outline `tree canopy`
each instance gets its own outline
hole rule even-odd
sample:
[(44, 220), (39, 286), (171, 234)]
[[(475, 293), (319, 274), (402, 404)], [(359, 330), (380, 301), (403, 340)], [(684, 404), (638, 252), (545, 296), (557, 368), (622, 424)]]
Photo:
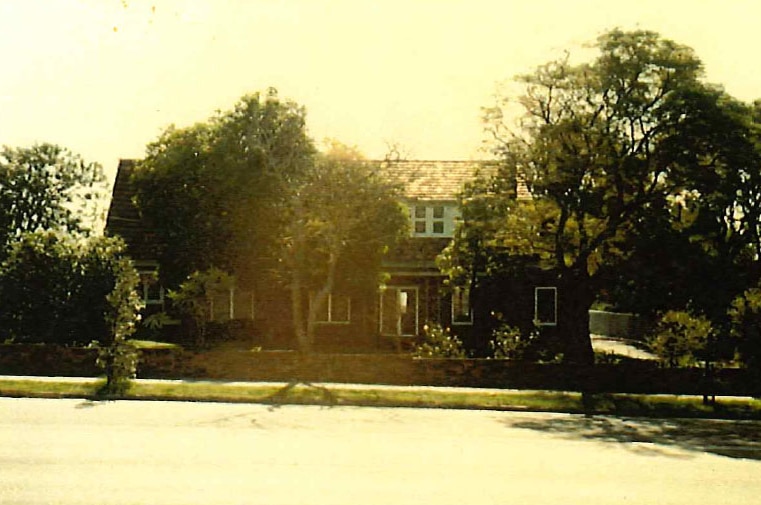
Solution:
[(207, 121), (185, 128), (170, 127), (154, 142), (147, 147), (147, 155), (139, 164), (133, 178), (138, 206), (144, 218), (155, 231), (162, 246), (160, 256), (162, 280), (169, 286), (177, 286), (192, 272), (205, 270), (213, 266), (237, 272), (240, 277), (250, 277), (254, 271), (272, 266), (275, 231), (283, 225), (283, 210), (290, 187), (300, 181), (315, 151), (311, 139), (306, 135), (304, 109), (293, 102), (281, 100), (273, 88), (266, 93), (244, 96), (230, 111), (218, 112)]
[[(592, 353), (588, 329), (588, 308), (626, 264), (677, 261), (666, 251), (644, 247), (650, 234), (678, 235), (679, 246), (733, 263), (758, 251), (758, 153), (750, 107), (735, 100), (716, 87), (704, 83), (702, 65), (691, 49), (650, 32), (612, 30), (600, 36), (594, 45), (599, 54), (589, 63), (572, 64), (568, 56), (541, 66), (532, 73), (516, 78), (525, 90), (519, 97), (506, 97), (486, 112), (485, 119), (501, 164), (497, 174), (472, 186), (464, 196), (464, 232), (450, 252), (453, 266), (464, 272), (483, 268), (486, 263), (498, 268), (511, 262), (495, 260), (493, 256), (527, 259), (556, 274), (567, 359), (591, 363)], [(515, 124), (509, 124), (506, 110), (516, 104), (523, 112)], [(532, 198), (519, 200), (516, 191), (518, 180), (529, 188)]]
[(356, 150), (333, 141), (325, 154), (318, 153), (305, 130), (305, 110), (294, 103), (280, 100), (273, 89), (265, 95), (256, 94), (243, 97), (231, 111), (218, 113), (207, 121), (184, 129), (170, 128), (148, 148), (146, 159), (139, 163), (132, 179), (137, 189), (136, 203), (148, 225), (155, 230), (162, 248), (159, 254), (160, 276), (167, 287), (176, 288), (195, 272), (205, 272), (213, 268), (234, 274), (238, 284), (271, 291), (273, 280), (291, 292), (293, 323), (301, 348), (310, 348), (315, 322), (334, 289), (350, 292), (377, 287), (381, 255), (403, 230), (406, 217), (398, 202), (396, 190), (379, 176), (375, 164), (365, 161)]
[(5, 253), (12, 242), (24, 233), (45, 230), (58, 230), (76, 233), (87, 233), (98, 209), (97, 203), (103, 189), (102, 185), (104, 178), (99, 164), (85, 162), (81, 157), (62, 147), (47, 143), (26, 147), (14, 148), (5, 146), (0, 153), (0, 245)]
[[(308, 349), (312, 345), (314, 325), (330, 294), (336, 291), (346, 294), (373, 293), (380, 281), (382, 255), (405, 233), (408, 217), (400, 203), (398, 189), (379, 174), (379, 163), (366, 161), (355, 150), (334, 142), (327, 153), (319, 155), (301, 186), (294, 188), (290, 210), (290, 223), (283, 236), (284, 269), (290, 279), (294, 323), (300, 347)], [(310, 300), (306, 312), (302, 304), (305, 299)]]

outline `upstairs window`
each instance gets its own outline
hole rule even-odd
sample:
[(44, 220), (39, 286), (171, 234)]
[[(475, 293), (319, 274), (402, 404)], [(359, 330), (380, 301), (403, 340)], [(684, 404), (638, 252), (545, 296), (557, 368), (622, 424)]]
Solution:
[(444, 205), (414, 205), (411, 212), (413, 223), (413, 232), (414, 236), (443, 237), (452, 236), (453, 223), (451, 223), (453, 212)]

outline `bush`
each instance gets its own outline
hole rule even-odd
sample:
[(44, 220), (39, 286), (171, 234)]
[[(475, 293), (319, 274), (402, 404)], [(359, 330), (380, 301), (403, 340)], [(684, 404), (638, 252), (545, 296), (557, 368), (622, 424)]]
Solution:
[(109, 346), (101, 346), (96, 343), (93, 344), (98, 347), (99, 351), (98, 357), (96, 363), (106, 375), (106, 383), (99, 389), (98, 394), (102, 396), (116, 396), (125, 394), (131, 385), (131, 380), (136, 377), (138, 361), (138, 350), (132, 343), (123, 338), (117, 338)]
[[(139, 299), (134, 291), (139, 279), (130, 261), (123, 256), (123, 241), (114, 238), (98, 237), (82, 242), (65, 235), (53, 232), (37, 232), (24, 235), (12, 246), (9, 255), (0, 267), (0, 340), (21, 343), (52, 343), (66, 345), (85, 345), (94, 340), (110, 344), (114, 337), (113, 323), (116, 312), (125, 311), (135, 317), (134, 311), (139, 307)], [(126, 293), (119, 294), (119, 299), (111, 298), (117, 285), (122, 286)]]
[(540, 335), (540, 329), (537, 325), (526, 335), (518, 328), (502, 322), (501, 325), (492, 331), (492, 338), (489, 343), (492, 358), (543, 363), (559, 363), (563, 361), (563, 354), (556, 351), (553, 346), (548, 345), (547, 339), (542, 339)]
[(467, 356), (462, 343), (456, 336), (451, 335), (449, 328), (444, 329), (439, 325), (424, 325), (424, 341), (413, 348), (413, 356), (417, 358), (466, 358)]
[(192, 329), (195, 345), (199, 347), (206, 347), (210, 331), (229, 331), (225, 325), (221, 325), (211, 322), (213, 318), (212, 309), (212, 300), (215, 294), (227, 294), (235, 285), (235, 278), (229, 274), (215, 267), (202, 272), (197, 271), (190, 275), (180, 286), (177, 290), (170, 291), (168, 295), (175, 309), (184, 317), (192, 323)]
[(492, 353), (492, 357), (496, 359), (525, 360), (530, 358), (538, 336), (533, 332), (527, 336), (523, 336), (519, 328), (503, 324), (492, 332), (492, 339), (489, 343)]
[(661, 316), (653, 334), (647, 337), (646, 342), (650, 350), (659, 357), (664, 364), (671, 367), (695, 365), (699, 359), (703, 359), (709, 341), (714, 335), (712, 324), (705, 316), (697, 316), (685, 311), (668, 311)]
[(733, 301), (728, 312), (731, 323), (731, 335), (737, 344), (737, 356), (743, 365), (754, 370), (761, 371), (761, 289), (757, 288), (747, 290)]

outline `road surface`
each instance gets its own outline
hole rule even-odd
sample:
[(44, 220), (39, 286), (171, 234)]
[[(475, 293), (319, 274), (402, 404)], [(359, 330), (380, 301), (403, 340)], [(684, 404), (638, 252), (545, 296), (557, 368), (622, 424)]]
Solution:
[(288, 406), (273, 408), (258, 405), (167, 402), (54, 400), (0, 398), (0, 504), (15, 504), (398, 504), (607, 504), (757, 504), (761, 493), (761, 424), (752, 422), (617, 419), (612, 417), (450, 410)]

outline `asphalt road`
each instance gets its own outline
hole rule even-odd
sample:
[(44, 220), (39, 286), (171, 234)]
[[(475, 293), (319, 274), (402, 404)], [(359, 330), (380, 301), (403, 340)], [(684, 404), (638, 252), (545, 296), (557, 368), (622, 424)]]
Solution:
[(0, 399), (0, 504), (15, 504), (397, 504), (712, 504), (757, 504), (761, 493), (761, 423), (749, 422), (677, 420), (640, 420), (567, 415), (444, 410), (282, 406), (276, 409), (258, 405), (121, 401), (96, 403), (74, 400)]

